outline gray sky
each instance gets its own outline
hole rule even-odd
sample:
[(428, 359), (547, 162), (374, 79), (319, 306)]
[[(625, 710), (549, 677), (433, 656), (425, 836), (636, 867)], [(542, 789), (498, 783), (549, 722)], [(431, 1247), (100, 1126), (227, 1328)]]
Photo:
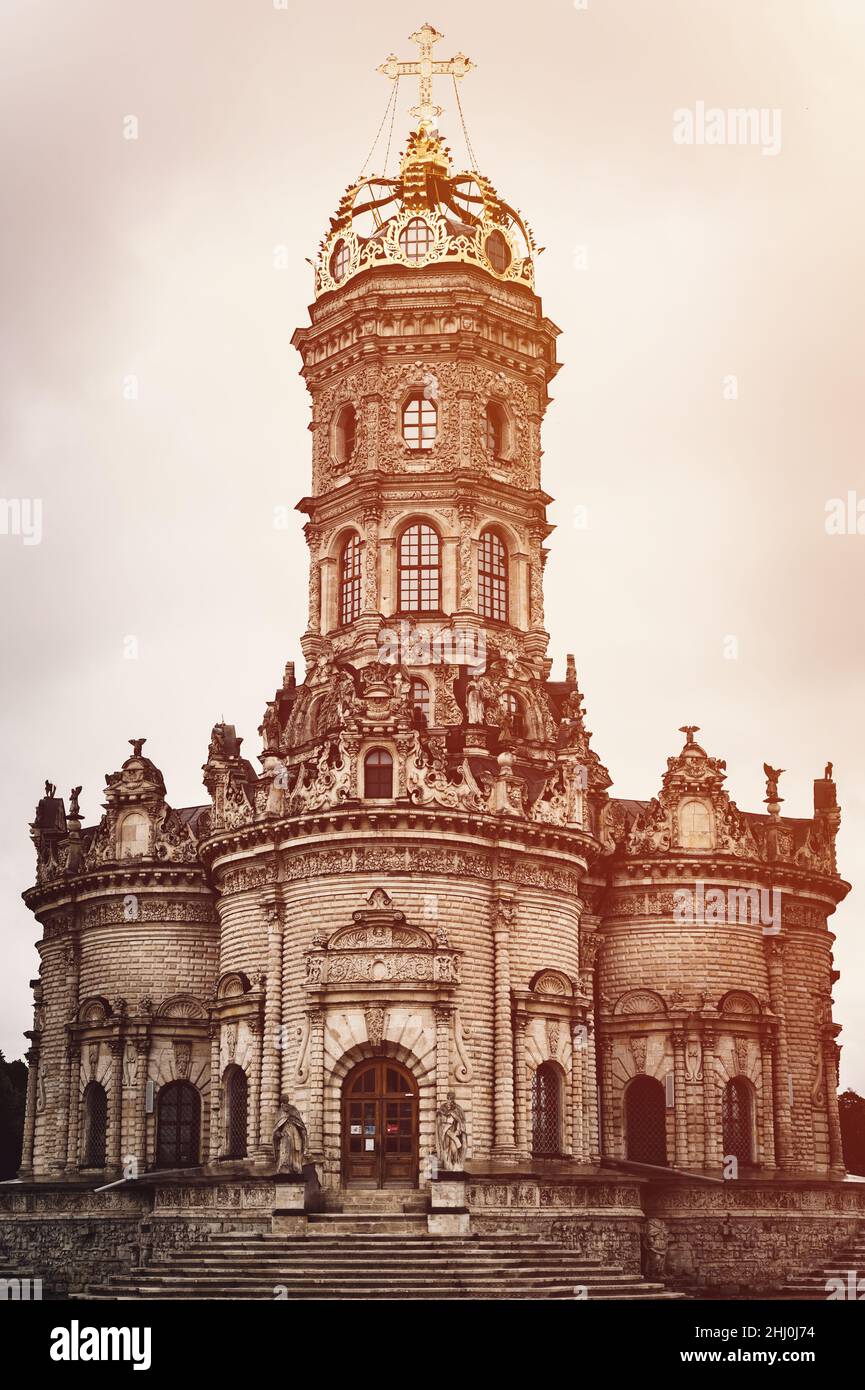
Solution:
[[(392, 51), (409, 56), (408, 32), (427, 18), (444, 32), (442, 56), (462, 50), (478, 64), (460, 89), (479, 166), (529, 218), (545, 251), (536, 268), (546, 311), (562, 328), (560, 373), (545, 431), (545, 486), (556, 498), (546, 606), (557, 677), (574, 650), (597, 748), (623, 797), (652, 796), (684, 723), (698, 723), (708, 752), (728, 759), (730, 791), (744, 809), (763, 810), (763, 760), (784, 768), (785, 812), (809, 814), (812, 780), (832, 758), (844, 813), (838, 853), (846, 877), (865, 881), (861, 605), (865, 536), (825, 534), (826, 501), (864, 487), (861, 446), (865, 119), (865, 6), (855, 0), (588, 0), (588, 4), (442, 0), (426, 14), (383, 0), (275, 9), (271, 0), (3, 1), (0, 96), (4, 152), (2, 403), (3, 496), (43, 499), (42, 544), (1, 534), (4, 776), (0, 870), (5, 965), (0, 982), (0, 1044), (11, 1058), (23, 1050), (36, 931), (18, 896), (34, 873), (27, 828), (43, 779), (82, 787), (87, 822), (99, 815), (104, 774), (121, 765), (129, 737), (145, 734), (176, 806), (204, 802), (200, 770), (214, 720), (235, 721), (255, 757), (257, 722), (305, 623), (306, 549), (299, 527), (273, 529), (274, 507), (293, 505), (309, 486), (308, 406), (289, 339), (311, 296), (311, 257), (344, 186), (357, 175), (383, 113), (390, 86), (374, 69)], [(697, 105), (781, 110), (781, 150), (673, 143), (673, 110)], [(836, 1015), (845, 1026), (842, 1082), (865, 1090), (861, 936), (855, 895), (838, 913)], [(442, 131), (466, 161), (451, 91), (442, 84)], [(392, 161), (408, 128), (409, 91), (401, 89)], [(138, 376), (139, 400), (123, 399), (127, 375)], [(738, 378), (738, 400), (724, 399), (725, 376)], [(128, 115), (138, 119), (139, 139), (123, 139)], [(577, 506), (588, 507), (588, 529), (573, 528)], [(123, 657), (127, 636), (139, 641), (138, 660)], [(286, 247), (287, 269), (274, 269), (274, 248)], [(738, 639), (738, 658), (725, 657), (726, 637)]]

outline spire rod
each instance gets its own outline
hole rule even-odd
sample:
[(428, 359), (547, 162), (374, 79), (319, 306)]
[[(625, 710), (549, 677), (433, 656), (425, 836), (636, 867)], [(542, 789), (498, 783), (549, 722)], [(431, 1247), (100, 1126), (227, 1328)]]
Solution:
[(403, 76), (417, 76), (419, 80), (420, 103), (409, 110), (418, 118), (419, 130), (424, 132), (435, 128), (436, 119), (444, 109), (432, 102), (433, 90), (432, 80), (434, 76), (452, 76), (455, 80), (464, 76), (475, 66), (465, 55), (459, 53), (449, 60), (436, 60), (432, 57), (434, 46), (444, 36), (427, 23), (409, 38), (418, 45), (419, 55), (416, 61), (400, 60), (392, 53), (377, 70), (394, 81)]

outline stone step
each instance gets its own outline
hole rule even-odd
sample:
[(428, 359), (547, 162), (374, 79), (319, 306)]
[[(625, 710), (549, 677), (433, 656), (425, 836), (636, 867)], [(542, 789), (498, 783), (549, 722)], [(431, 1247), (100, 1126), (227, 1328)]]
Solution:
[(217, 1259), (174, 1259), (148, 1266), (154, 1274), (163, 1272), (207, 1274), (227, 1270), (245, 1273), (256, 1271), (266, 1273), (299, 1269), (336, 1273), (368, 1268), (381, 1272), (384, 1268), (389, 1275), (422, 1271), (432, 1273), (449, 1272), (468, 1268), (479, 1273), (497, 1271), (506, 1274), (528, 1270), (573, 1271), (588, 1275), (601, 1273), (616, 1267), (563, 1259), (474, 1260), (470, 1259), (388, 1260), (383, 1266), (380, 1262), (351, 1260), (334, 1256), (325, 1260), (283, 1259), (262, 1260), (253, 1258), (228, 1262)]
[[(362, 1294), (329, 1294), (321, 1292), (295, 1294), (290, 1301), (402, 1301), (529, 1301), (574, 1300), (573, 1290), (546, 1291), (541, 1295), (530, 1292), (507, 1292), (498, 1294), (469, 1292), (386, 1291), (379, 1288)], [(143, 1287), (128, 1291), (86, 1292), (76, 1295), (76, 1301), (131, 1301), (162, 1300), (166, 1296), (162, 1293)], [(684, 1294), (668, 1292), (648, 1292), (636, 1286), (632, 1291), (622, 1291), (610, 1294), (589, 1292), (587, 1301), (655, 1301), (686, 1298)], [(271, 1293), (251, 1294), (224, 1291), (206, 1297), (194, 1292), (172, 1294), (172, 1301), (275, 1301)]]
[[(575, 1299), (578, 1295), (574, 1284), (567, 1281), (536, 1283), (528, 1281), (513, 1286), (495, 1285), (477, 1286), (470, 1283), (428, 1284), (424, 1282), (395, 1284), (385, 1289), (373, 1281), (348, 1288), (323, 1287), (315, 1283), (280, 1286), (280, 1292), (287, 1292), (289, 1302), (299, 1298), (379, 1300), (401, 1298), (426, 1299), (455, 1297), (489, 1299), (526, 1298), (562, 1298)], [(113, 1299), (141, 1296), (166, 1299), (243, 1298), (276, 1301), (275, 1286), (267, 1282), (252, 1285), (229, 1282), (203, 1287), (192, 1284), (171, 1286), (130, 1281), (125, 1283), (92, 1286), (85, 1296)], [(657, 1283), (641, 1283), (639, 1279), (632, 1278), (615, 1284), (605, 1282), (585, 1286), (588, 1300), (600, 1298), (670, 1297), (669, 1291)]]

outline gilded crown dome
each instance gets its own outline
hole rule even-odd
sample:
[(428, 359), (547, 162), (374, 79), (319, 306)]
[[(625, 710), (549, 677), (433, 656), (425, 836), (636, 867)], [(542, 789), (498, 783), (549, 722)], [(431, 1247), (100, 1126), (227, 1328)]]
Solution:
[(416, 63), (401, 63), (393, 56), (379, 69), (391, 78), (420, 75), (422, 104), (412, 109), (419, 119), (401, 157), (398, 176), (362, 176), (346, 190), (321, 246), (315, 270), (316, 297), (337, 289), (361, 271), (387, 263), (419, 268), (445, 261), (472, 262), (503, 281), (515, 281), (533, 288), (533, 255), (537, 249), (527, 222), (518, 211), (501, 200), (492, 184), (474, 168), (455, 173), (450, 153), (433, 124), (442, 108), (431, 105), (431, 75), (451, 75), (455, 84), (473, 65), (461, 54), (447, 62), (434, 62), (430, 54), (440, 35), (428, 25), (411, 38), (421, 46), (421, 60)]

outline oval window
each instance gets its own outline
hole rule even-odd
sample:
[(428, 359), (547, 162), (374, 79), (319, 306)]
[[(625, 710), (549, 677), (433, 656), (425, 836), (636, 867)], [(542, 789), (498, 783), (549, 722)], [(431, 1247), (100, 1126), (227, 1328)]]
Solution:
[(490, 264), (496, 273), (502, 274), (508, 269), (512, 258), (510, 248), (507, 241), (502, 233), (494, 230), (487, 239), (485, 245), (486, 254)]
[(332, 278), (336, 283), (340, 283), (345, 277), (348, 272), (350, 261), (350, 252), (346, 241), (340, 240), (336, 245), (330, 259), (330, 270)]

